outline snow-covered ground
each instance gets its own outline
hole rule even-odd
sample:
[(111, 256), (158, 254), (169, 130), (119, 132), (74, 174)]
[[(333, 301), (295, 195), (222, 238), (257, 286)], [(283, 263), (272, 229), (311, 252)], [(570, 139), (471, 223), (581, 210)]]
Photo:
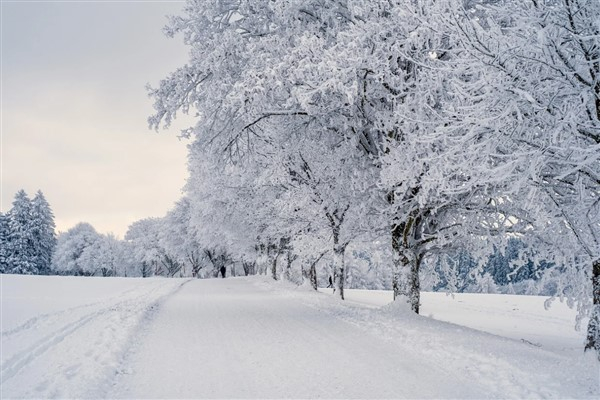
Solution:
[(412, 315), (388, 303), (392, 299), (389, 292), (347, 291), (348, 302), (339, 302), (327, 292), (317, 293), (285, 283), (274, 283), (263, 277), (205, 280), (105, 278), (43, 277), (2, 275), (1, 280), (2, 319), (1, 398), (88, 398), (92, 397), (127, 398), (372, 398), (600, 398), (600, 367), (592, 354), (582, 355), (584, 333), (573, 331), (574, 312), (558, 302), (547, 312), (543, 307), (543, 298), (519, 296), (423, 294), (423, 316)]
[[(575, 330), (576, 311), (558, 300), (551, 301), (549, 308), (545, 310), (544, 304), (549, 298), (541, 296), (508, 295), (496, 294), (470, 294), (464, 293), (449, 295), (443, 293), (423, 292), (421, 298), (421, 314), (437, 320), (449, 322), (520, 341), (557, 352), (580, 352), (583, 346), (588, 319), (582, 319), (580, 331)], [(393, 296), (392, 291), (376, 290), (346, 290), (345, 295), (347, 301), (373, 307), (381, 307), (392, 302)], [(320, 289), (325, 293), (331, 293), (331, 289)]]
[(0, 398), (45, 398), (102, 397), (96, 389), (107, 381), (111, 382), (122, 369), (122, 356), (136, 339), (137, 332), (163, 299), (183, 284), (185, 280), (117, 278), (56, 277), (35, 276), (1, 275), (1, 320), (2, 324)]

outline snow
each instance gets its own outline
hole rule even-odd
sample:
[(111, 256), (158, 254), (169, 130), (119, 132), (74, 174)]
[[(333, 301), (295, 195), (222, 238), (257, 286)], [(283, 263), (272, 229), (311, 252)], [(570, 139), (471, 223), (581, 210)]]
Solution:
[(542, 298), (524, 296), (423, 294), (423, 313), (434, 318), (407, 314), (390, 302), (390, 292), (347, 290), (348, 301), (342, 302), (327, 293), (317, 293), (285, 283), (275, 283), (264, 277), (194, 280), (182, 279), (90, 278), (1, 275), (2, 317), (1, 398), (291, 398), (600, 398), (598, 363), (591, 354), (582, 354), (583, 333), (573, 331), (573, 311), (558, 303), (545, 312)]
[(121, 356), (129, 346), (140, 325), (160, 300), (182, 284), (184, 280), (149, 279), (61, 277), (1, 275), (2, 296), (1, 398), (44, 398), (93, 397), (102, 396), (94, 389), (120, 371)]
[[(543, 309), (548, 297), (516, 295), (459, 293), (451, 295), (438, 292), (421, 292), (421, 314), (437, 320), (450, 322), (500, 336), (517, 340), (554, 351), (580, 352), (584, 342), (587, 319), (581, 321), (582, 330), (574, 330), (577, 311), (558, 300), (552, 302), (548, 310)], [(392, 291), (380, 290), (361, 290), (345, 289), (346, 301), (373, 307), (381, 307), (393, 301)], [(330, 293), (331, 289), (320, 289), (324, 293)]]

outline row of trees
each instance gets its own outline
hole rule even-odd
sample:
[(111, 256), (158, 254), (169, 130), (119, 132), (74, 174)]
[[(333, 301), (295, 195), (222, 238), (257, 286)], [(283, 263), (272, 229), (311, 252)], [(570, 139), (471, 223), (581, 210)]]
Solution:
[[(190, 219), (191, 204), (189, 198), (182, 198), (164, 218), (148, 218), (134, 222), (129, 228), (124, 240), (117, 239), (113, 234), (99, 234), (90, 224), (81, 223), (59, 235), (57, 247), (52, 261), (52, 273), (67, 275), (142, 277), (156, 276), (209, 278), (218, 276), (221, 267), (225, 267), (229, 276), (267, 274), (299, 284), (310, 283), (314, 288), (327, 286), (331, 270), (332, 257), (325, 251), (307, 265), (291, 248), (273, 246), (269, 249), (253, 249), (257, 253), (270, 253), (273, 257), (268, 263), (268, 256), (256, 261), (246, 254), (246, 258), (238, 258), (240, 253), (230, 252), (226, 246), (207, 247), (207, 242), (201, 243), (192, 231), (194, 224)], [(480, 268), (476, 260), (464, 251), (445, 259), (445, 263), (426, 264), (420, 272), (423, 290), (435, 291), (534, 294), (555, 294), (557, 282), (555, 274), (541, 274), (552, 266), (545, 263), (538, 267), (530, 260), (518, 269), (511, 263), (517, 259), (523, 243), (515, 239), (510, 239), (506, 249), (496, 250)], [(381, 245), (366, 247), (366, 243), (350, 244), (345, 256), (348, 268), (346, 287), (364, 289), (392, 289), (392, 275)]]
[(54, 216), (49, 204), (41, 191), (37, 192), (33, 199), (30, 199), (24, 190), (20, 190), (15, 196), (11, 209), (6, 213), (0, 213), (0, 273), (33, 274), (50, 274), (52, 257), (56, 244), (56, 238)]
[[(230, 270), (230, 275), (236, 275), (233, 261), (227, 253), (215, 248), (208, 249), (201, 246), (188, 231), (186, 202), (182, 200), (164, 218), (148, 218), (133, 222), (122, 241), (111, 234), (100, 234), (89, 223), (80, 223), (67, 231), (60, 234), (52, 262), (52, 272), (65, 275), (143, 277), (159, 276), (170, 277), (216, 277), (221, 267), (224, 266)], [(252, 271), (245, 271), (247, 275)]]
[[(273, 265), (269, 268), (263, 263), (259, 271), (256, 261), (237, 259), (222, 246), (206, 248), (207, 240), (201, 241), (197, 239), (198, 226), (191, 220), (192, 204), (187, 197), (180, 200), (164, 218), (148, 218), (132, 223), (123, 241), (110, 234), (100, 234), (89, 223), (80, 223), (56, 237), (52, 210), (41, 191), (30, 201), (25, 191), (19, 191), (9, 212), (0, 215), (2, 223), (0, 257), (2, 268), (1, 273), (86, 275), (91, 276), (117, 276), (216, 277), (221, 266), (226, 266), (232, 276), (273, 272)], [(537, 282), (539, 277), (531, 261), (523, 268), (515, 272), (509, 262), (518, 258), (519, 241), (511, 240), (504, 252), (495, 251), (481, 271), (477, 271), (477, 263), (467, 254), (459, 254), (457, 258), (447, 261), (454, 265), (449, 273), (439, 264), (422, 272), (426, 290), (479, 291), (487, 292), (500, 290), (531, 294), (548, 291), (547, 287)], [(348, 287), (356, 288), (387, 289), (391, 288), (391, 277), (380, 259), (380, 245), (367, 249), (363, 246), (351, 249), (349, 256)], [(301, 284), (310, 273), (310, 267), (303, 271), (301, 262), (293, 268), (291, 264), (299, 258), (289, 252), (283, 257), (279, 257), (280, 266), (285, 263), (287, 279)], [(330, 275), (331, 258), (324, 252), (311, 264), (314, 268), (312, 284), (325, 286)], [(283, 252), (273, 245), (267, 252)], [(514, 283), (522, 283), (520, 287), (507, 287)], [(275, 262), (275, 277), (280, 276)]]
[(190, 50), (190, 60), (150, 91), (156, 112), (149, 120), (151, 127), (168, 126), (179, 112), (195, 112), (197, 124), (181, 134), (193, 138), (189, 154), (190, 177), (185, 190), (190, 211), (185, 238), (202, 243), (202, 248), (218, 248), (279, 278), (297, 258), (310, 276), (316, 262), (326, 254), (332, 261), (336, 292), (343, 299), (347, 275), (346, 257), (348, 248), (375, 247), (387, 259), (396, 301), (406, 303), (415, 313), (419, 311), (420, 274), (425, 266), (438, 265), (448, 272), (459, 253), (467, 251), (479, 263), (514, 237), (524, 244), (518, 255), (522, 262), (546, 260), (569, 278), (559, 281), (558, 292), (576, 303), (580, 317), (590, 316), (586, 348), (600, 350), (600, 31), (597, 21), (600, 5), (596, 0), (466, 0), (448, 3), (431, 0), (372, 1), (368, 0), (214, 0), (209, 2), (189, 0), (181, 16), (173, 17), (166, 31), (168, 35), (182, 34)]

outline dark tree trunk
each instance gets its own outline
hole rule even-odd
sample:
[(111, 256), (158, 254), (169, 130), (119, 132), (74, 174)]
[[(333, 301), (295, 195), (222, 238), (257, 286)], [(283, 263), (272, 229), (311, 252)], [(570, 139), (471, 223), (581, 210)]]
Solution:
[(272, 277), (274, 280), (278, 280), (277, 269), (277, 261), (279, 254), (276, 254), (272, 261), (271, 267), (271, 271)]
[(192, 267), (192, 277), (197, 278), (201, 269), (202, 268), (200, 264), (193, 264)]
[(289, 281), (291, 281), (291, 272), (292, 264), (298, 257), (297, 255), (293, 254), (291, 247), (287, 252), (286, 259), (286, 268), (284, 276)]
[(182, 266), (176, 259), (172, 257), (167, 254), (165, 254), (161, 260), (162, 264), (166, 270), (167, 275), (168, 277), (172, 277), (181, 270)]
[(318, 282), (317, 275), (316, 266), (318, 263), (323, 257), (327, 252), (328, 251), (324, 251), (315, 259), (311, 263), (309, 267), (308, 272), (306, 272), (307, 276), (306, 278), (308, 279), (311, 285), (311, 286), (315, 291), (318, 290)]
[(293, 260), (291, 252), (289, 249), (286, 255), (286, 266), (284, 274), (284, 278), (289, 281), (291, 280), (291, 267)]
[(587, 330), (587, 335), (585, 347), (585, 351), (590, 350), (595, 350), (600, 361), (600, 260), (596, 260), (593, 264), (592, 271), (592, 287), (593, 305)]
[(252, 262), (242, 261), (242, 265), (244, 272), (245, 276), (252, 275), (253, 275), (257, 272), (255, 272), (256, 266), (256, 262)]
[(141, 269), (142, 277), (145, 278), (149, 277), (151, 273), (151, 269), (147, 262), (143, 261), (142, 264)]
[(108, 277), (113, 276), (112, 271), (112, 270), (105, 268), (101, 268), (101, 272), (103, 277)]
[(160, 263), (156, 261), (153, 261), (154, 271), (154, 275), (157, 276), (162, 276), (163, 272), (163, 269)]
[(345, 273), (346, 275), (345, 266), (344, 254), (345, 252), (345, 246), (341, 245), (335, 245), (334, 248), (334, 287), (337, 292), (339, 297), (344, 301)]
[(202, 267), (201, 259), (198, 253), (194, 251), (193, 251), (189, 253), (188, 254), (188, 260), (191, 266), (192, 270), (192, 277), (197, 278), (199, 275), (200, 271)]
[(406, 228), (404, 224), (397, 224), (392, 227), (392, 243), (394, 268), (392, 281), (394, 300), (403, 301), (407, 302), (410, 306), (412, 311), (418, 314), (420, 305), (420, 285), (419, 272), (422, 259), (422, 256), (407, 248), (405, 243), (404, 232)]
[(340, 243), (340, 237), (341, 227), (345, 219), (346, 213), (351, 205), (347, 205), (343, 210), (337, 209), (332, 212), (326, 212), (326, 216), (329, 221), (330, 226), (332, 230), (333, 244), (333, 269), (334, 293), (337, 292), (340, 299), (344, 300), (344, 295), (345, 275), (346, 275), (344, 258), (345, 250), (349, 243), (349, 241), (345, 243)]
[(312, 263), (310, 267), (309, 273), (309, 277), (310, 281), (312, 287), (315, 291), (318, 290), (317, 280), (316, 263)]
[(402, 235), (403, 229), (400, 224), (394, 224), (391, 231), (392, 245), (393, 255), (392, 253), (393, 265), (392, 286), (393, 292), (393, 296), (394, 302), (399, 295), (400, 293), (399, 271), (401, 267), (402, 252), (401, 248), (402, 244)]

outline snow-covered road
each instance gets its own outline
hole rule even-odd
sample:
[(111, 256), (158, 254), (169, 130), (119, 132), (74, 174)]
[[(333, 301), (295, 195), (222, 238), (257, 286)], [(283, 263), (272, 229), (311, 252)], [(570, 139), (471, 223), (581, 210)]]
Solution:
[(75, 294), (69, 307), (48, 305), (47, 312), (16, 318), (11, 305), (26, 303), (16, 289), (3, 287), (2, 372), (2, 397), (58, 398), (322, 398), (600, 398), (598, 362), (590, 355), (584, 356), (579, 352), (557, 351), (443, 322), (409, 314), (390, 305), (379, 309), (340, 302), (328, 295), (313, 292), (284, 283), (274, 283), (263, 277), (248, 278), (196, 280), (171, 279), (69, 280), (74, 287), (81, 284), (97, 291)]
[[(449, 374), (441, 367), (406, 353), (373, 335), (331, 315), (305, 305), (291, 298), (278, 298), (271, 292), (262, 290), (244, 280), (229, 279), (193, 282), (166, 302), (138, 351), (131, 358), (131, 375), (123, 376), (109, 397), (144, 398), (197, 398), (256, 398), (275, 397), (325, 398), (420, 397), (434, 398), (447, 397), (482, 397), (486, 394), (473, 388), (466, 378)], [(435, 384), (423, 385), (424, 380)]]
[(593, 370), (598, 364), (590, 363), (591, 371), (582, 364), (519, 342), (424, 318), (408, 315), (392, 308), (379, 311), (345, 305), (329, 297), (295, 289), (284, 284), (276, 285), (260, 279), (195, 280), (166, 301), (144, 338), (126, 361), (130, 369), (116, 381), (108, 397), (145, 398), (409, 398), (473, 398), (592, 397), (599, 392)]

